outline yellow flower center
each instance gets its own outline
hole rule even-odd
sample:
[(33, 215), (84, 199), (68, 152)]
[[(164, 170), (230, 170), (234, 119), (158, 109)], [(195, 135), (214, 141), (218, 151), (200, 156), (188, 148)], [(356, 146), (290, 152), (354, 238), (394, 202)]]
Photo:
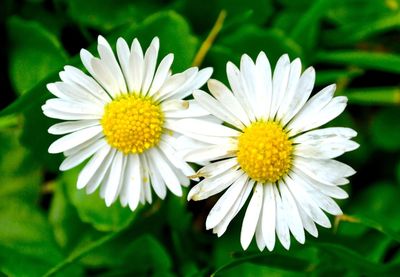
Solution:
[(242, 169), (254, 180), (261, 182), (269, 182), (274, 183), (283, 177), (289, 170), (291, 165), (293, 148), (292, 144), (287, 134), (279, 123), (272, 121), (258, 121), (245, 128), (243, 134), (240, 135), (238, 142), (238, 146), (237, 159)]
[(141, 153), (157, 144), (160, 140), (162, 134), (164, 119), (163, 114), (159, 105), (155, 104), (151, 98), (134, 95), (121, 95), (106, 105), (103, 116), (101, 120), (102, 129), (107, 141), (110, 145), (126, 154), (133, 153)]

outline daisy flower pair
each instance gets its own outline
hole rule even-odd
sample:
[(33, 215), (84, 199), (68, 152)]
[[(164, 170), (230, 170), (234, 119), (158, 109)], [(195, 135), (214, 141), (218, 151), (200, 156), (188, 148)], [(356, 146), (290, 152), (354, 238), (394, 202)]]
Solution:
[[(49, 84), (47, 89), (57, 98), (49, 99), (42, 108), (46, 116), (64, 121), (49, 127), (49, 133), (62, 136), (49, 146), (49, 153), (63, 153), (66, 157), (59, 170), (68, 170), (88, 160), (78, 177), (77, 187), (91, 193), (98, 189), (107, 206), (119, 199), (122, 205), (135, 210), (139, 203), (152, 203), (152, 191), (163, 200), (168, 190), (178, 196), (182, 196), (182, 186), (188, 186), (191, 178), (199, 182), (189, 192), (188, 199), (201, 200), (226, 190), (209, 213), (205, 226), (221, 237), (232, 220), (250, 198), (243, 221), (240, 242), (246, 250), (254, 236), (260, 250), (274, 248), (276, 236), (285, 248), (290, 248), (290, 232), (299, 243), (305, 242), (305, 230), (313, 236), (319, 235), (315, 224), (330, 228), (330, 222), (325, 212), (335, 215), (341, 214), (341, 210), (332, 198), (346, 198), (347, 194), (340, 186), (348, 183), (348, 177), (355, 173), (351, 167), (333, 159), (346, 152), (356, 149), (359, 145), (351, 140), (357, 133), (352, 129), (337, 127), (316, 129), (336, 117), (344, 110), (347, 100), (344, 96), (334, 97), (335, 85), (328, 86), (310, 98), (315, 79), (315, 71), (311, 66), (302, 73), (300, 59), (291, 62), (286, 54), (279, 59), (273, 72), (265, 54), (261, 52), (254, 63), (247, 54), (242, 56), (239, 69), (228, 61), (227, 74), (231, 90), (220, 81), (210, 79), (212, 68), (199, 69), (194, 66), (181, 73), (172, 74), (170, 69), (173, 61), (173, 54), (166, 55), (157, 66), (159, 40), (155, 37), (145, 53), (136, 38), (130, 47), (122, 38), (118, 39), (115, 54), (107, 41), (100, 35), (98, 42), (99, 57), (95, 57), (86, 50), (81, 50), (81, 59), (89, 75), (72, 66), (66, 66), (60, 74), (61, 81)], [(205, 166), (195, 173), (188, 161)], [(210, 94), (198, 89), (207, 82)]]

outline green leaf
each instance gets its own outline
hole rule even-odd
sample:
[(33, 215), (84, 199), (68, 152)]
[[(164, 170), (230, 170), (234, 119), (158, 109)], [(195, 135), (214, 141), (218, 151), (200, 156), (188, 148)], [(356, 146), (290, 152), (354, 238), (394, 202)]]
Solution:
[(135, 218), (138, 208), (134, 213), (127, 207), (123, 208), (118, 201), (110, 207), (107, 207), (104, 200), (99, 197), (99, 190), (89, 195), (83, 190), (78, 190), (76, 187), (77, 177), (79, 172), (79, 168), (63, 173), (63, 181), (66, 185), (68, 195), (73, 205), (77, 210), (78, 214), (82, 221), (90, 224), (98, 230), (101, 231), (115, 231), (119, 230), (130, 223)]
[(400, 105), (400, 89), (396, 87), (379, 87), (377, 88), (367, 88), (349, 89), (345, 91), (345, 95), (347, 96), (351, 104), (372, 105)]
[(317, 27), (321, 18), (324, 14), (324, 13), (331, 3), (331, 1), (327, 0), (318, 0), (313, 2), (312, 6), (301, 16), (299, 21), (295, 24), (290, 34), (291, 38), (295, 41), (299, 42), (300, 44), (305, 46), (309, 49), (313, 48), (316, 42), (316, 37)]
[[(52, 266), (62, 260), (62, 256), (54, 240), (51, 229), (44, 215), (33, 206), (27, 204), (17, 199), (3, 199), (0, 203), (0, 270), (10, 276), (40, 276)], [(69, 271), (65, 272), (62, 276), (79, 276), (80, 269), (76, 267), (72, 267)]]
[(102, 31), (109, 31), (119, 26), (126, 24), (137, 24), (139, 23), (150, 14), (160, 9), (160, 7), (155, 3), (150, 1), (140, 0), (134, 2), (127, 0), (105, 0), (101, 1), (91, 0), (82, 1), (76, 0), (68, 0), (68, 11), (71, 17), (77, 22), (85, 26), (96, 28)]
[(251, 1), (233, 0), (218, 0), (216, 6), (219, 11), (223, 9), (227, 11), (228, 17), (234, 17), (243, 14), (244, 11), (253, 11), (252, 17), (250, 21), (253, 23), (261, 25), (267, 21), (269, 17), (273, 14), (274, 8), (270, 0), (255, 0)]
[(391, 151), (400, 149), (400, 128), (398, 128), (398, 120), (400, 117), (400, 110), (396, 107), (391, 108), (386, 108), (377, 113), (373, 119), (371, 123), (371, 127), (370, 129), (372, 140), (377, 146), (385, 150)]
[(50, 33), (38, 23), (24, 20), (17, 17), (11, 17), (8, 21), (8, 27), (10, 38), (10, 76), (13, 85), (16, 91), (20, 94), (27, 92), (35, 86), (39, 81), (60, 68), (66, 61), (66, 54), (55, 36)]
[[(16, 197), (28, 203), (36, 203), (39, 198), (40, 184), (42, 179), (42, 175), (36, 162), (26, 148), (22, 147), (19, 141), (20, 130), (19, 126), (8, 126), (10, 127), (0, 129), (0, 157), (3, 157), (0, 160), (0, 198), (3, 199), (11, 197)], [(0, 125), (5, 118), (0, 118)]]
[(251, 263), (267, 267), (276, 268), (298, 272), (310, 272), (315, 266), (313, 263), (305, 259), (294, 257), (291, 255), (281, 254), (269, 252), (253, 254), (246, 254), (219, 268), (211, 276), (219, 276), (223, 272), (236, 267), (244, 263)]
[[(191, 64), (199, 46), (199, 41), (192, 33), (189, 25), (185, 18), (173, 11), (162, 11), (154, 14), (148, 17), (138, 25), (126, 31), (119, 33), (128, 41), (128, 45), (132, 41), (134, 37), (138, 38), (143, 47), (146, 47), (156, 35), (160, 40), (160, 46), (159, 57), (163, 57), (169, 53), (174, 53), (174, 60), (172, 68), (174, 73), (186, 70)], [(110, 40), (110, 44), (115, 44), (116, 40), (114, 42)]]
[(317, 63), (318, 62), (334, 64), (349, 66), (356, 66), (367, 69), (378, 70), (396, 73), (400, 73), (400, 56), (398, 55), (386, 53), (364, 52), (362, 51), (333, 51), (331, 52), (318, 52), (315, 58)]
[[(373, 24), (375, 18), (376, 19), (387, 17), (394, 13), (396, 13), (398, 8), (398, 4), (397, 0), (392, 1), (370, 0), (367, 1), (363, 0), (336, 0), (335, 5), (331, 5), (327, 11), (327, 17), (332, 21), (338, 25), (344, 25), (342, 26), (351, 25), (356, 23), (365, 24)], [(368, 28), (368, 26), (363, 26), (363, 28)]]
[(51, 203), (49, 213), (49, 220), (53, 228), (54, 234), (57, 242), (65, 253), (69, 253), (80, 243), (86, 238), (87, 234), (95, 230), (91, 226), (82, 222), (79, 217), (75, 207), (71, 203), (68, 198), (65, 182), (58, 181), (53, 183), (55, 189)]
[(314, 245), (323, 252), (328, 253), (339, 266), (346, 268), (352, 271), (356, 270), (360, 274), (370, 276), (396, 276), (400, 269), (400, 264), (387, 265), (373, 262), (365, 258), (365, 257), (349, 248), (342, 246), (338, 244), (328, 243), (313, 242), (309, 242), (310, 245)]
[(354, 20), (354, 18), (351, 19), (353, 23), (351, 24), (347, 24), (339, 28), (331, 30), (327, 30), (323, 35), (322, 39), (324, 44), (332, 46), (339, 46), (350, 45), (355, 43), (369, 38), (384, 32), (386, 32), (400, 27), (400, 12), (392, 15), (380, 18), (374, 17), (369, 17), (367, 23), (363, 21)]
[[(58, 172), (58, 168), (63, 156), (62, 154), (48, 154), (48, 148), (52, 142), (57, 139), (57, 136), (48, 134), (48, 128), (57, 122), (56, 120), (46, 117), (41, 110), (41, 106), (45, 102), (39, 102), (35, 99), (35, 103), (25, 108), (23, 112), (24, 120), (23, 124), (24, 124), (22, 133), (20, 138), (23, 145), (30, 150), (35, 159), (49, 170), (54, 172)], [(37, 92), (41, 92), (46, 98), (51, 95), (44, 89), (37, 88)]]
[(396, 169), (396, 176), (397, 184), (400, 185), (400, 160), (397, 164)]
[[(400, 231), (400, 213), (397, 208), (398, 204), (398, 199), (400, 195), (400, 191), (399, 187), (387, 182), (378, 182), (364, 189), (355, 197), (353, 197), (352, 204), (348, 209), (348, 213), (355, 215), (355, 223), (345, 224), (338, 229), (344, 233), (348, 234), (347, 230), (354, 225), (366, 226), (374, 229), (397, 241), (400, 239), (400, 234), (396, 233), (396, 232)], [(358, 236), (359, 232), (354, 235)]]
[(261, 51), (268, 53), (268, 57), (272, 63), (275, 61), (284, 53), (288, 53), (292, 58), (301, 56), (301, 49), (296, 42), (286, 36), (287, 35), (280, 30), (276, 29), (270, 29), (266, 30), (253, 25), (244, 25), (235, 32), (220, 39), (218, 43), (231, 49), (239, 55), (237, 57), (233, 57), (233, 61), (240, 59), (240, 55), (244, 53), (249, 54), (253, 59)]
[(124, 257), (124, 267), (134, 271), (140, 273), (148, 272), (149, 270), (161, 272), (169, 270), (172, 266), (172, 262), (170, 257), (164, 246), (151, 235), (145, 235), (138, 238), (132, 243), (128, 245), (125, 253), (130, 253)]
[(317, 86), (328, 85), (334, 83), (346, 82), (346, 83), (352, 80), (352, 79), (361, 75), (365, 72), (364, 71), (358, 68), (351, 68), (353, 69), (343, 70), (321, 70), (317, 71), (316, 76), (316, 80), (315, 85)]
[(212, 64), (214, 67), (213, 77), (222, 81), (226, 81), (226, 63), (230, 61), (239, 66), (241, 55), (245, 53), (255, 60), (260, 51), (264, 51), (268, 56), (269, 62), (270, 60), (272, 67), (280, 56), (287, 52), (291, 58), (293, 58), (301, 56), (302, 51), (299, 45), (291, 39), (287, 37), (285, 33), (278, 29), (270, 29), (266, 30), (253, 25), (249, 25), (248, 24), (240, 27), (234, 32), (219, 39), (217, 44), (213, 45), (206, 59), (206, 63)]

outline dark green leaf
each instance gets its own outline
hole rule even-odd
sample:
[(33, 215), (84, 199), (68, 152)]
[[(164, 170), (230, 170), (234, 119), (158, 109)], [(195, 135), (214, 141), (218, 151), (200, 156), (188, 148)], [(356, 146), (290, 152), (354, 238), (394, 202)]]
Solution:
[(371, 124), (371, 133), (373, 142), (379, 147), (386, 150), (396, 150), (400, 149), (400, 128), (398, 128), (399, 121), (398, 120), (400, 117), (400, 109), (394, 107), (384, 109), (377, 114), (374, 118)]
[(251, 263), (267, 267), (277, 268), (299, 272), (308, 272), (312, 270), (315, 265), (311, 262), (305, 259), (294, 257), (290, 255), (278, 254), (270, 252), (265, 253), (248, 255), (242, 255), (242, 257), (238, 258), (231, 262), (217, 269), (212, 275), (215, 276), (219, 276), (223, 272), (227, 270), (238, 266), (244, 263)]
[(50, 33), (43, 27), (37, 23), (23, 20), (17, 17), (12, 17), (8, 22), (11, 49), (10, 54), (10, 76), (16, 91), (20, 94), (24, 93), (28, 91), (38, 84), (41, 80), (60, 68), (66, 61), (66, 54), (55, 36)]
[[(41, 173), (36, 162), (27, 149), (22, 147), (19, 141), (20, 128), (17, 126), (8, 126), (10, 127), (0, 129), (0, 155), (2, 158), (0, 161), (0, 197), (3, 199), (10, 197), (16, 197), (29, 203), (36, 203), (39, 197), (40, 184), (42, 179)], [(3, 120), (8, 118), (0, 118), (0, 125)]]
[(91, 0), (84, 1), (74, 0), (68, 0), (68, 12), (75, 21), (85, 26), (97, 28), (103, 31), (109, 31), (118, 26), (125, 24), (135, 24), (139, 23), (152, 12), (156, 11), (158, 7), (154, 2), (141, 0), (133, 2), (128, 0), (105, 0), (101, 1)]
[(365, 52), (361, 51), (334, 51), (330, 52), (321, 52), (316, 55), (316, 61), (326, 63), (350, 66), (356, 66), (367, 69), (379, 70), (396, 73), (400, 73), (400, 55), (385, 53)]
[(362, 255), (346, 247), (342, 246), (338, 244), (326, 243), (318, 243), (314, 242), (309, 244), (314, 245), (323, 252), (325, 252), (332, 256), (341, 267), (347, 268), (351, 270), (356, 270), (360, 274), (371, 276), (397, 276), (400, 269), (400, 264), (388, 265), (373, 262), (367, 259)]
[[(33, 206), (31, 206), (17, 199), (2, 199), (0, 206), (0, 266), (1, 270), (11, 276), (40, 276), (52, 266), (62, 260), (62, 256), (54, 240), (51, 229), (44, 215)], [(79, 268), (73, 267), (72, 269), (61, 276), (71, 276), (69, 275), (80, 276)]]
[(346, 90), (345, 94), (348, 98), (350, 102), (354, 104), (369, 105), (400, 105), (400, 89), (395, 87), (379, 87), (377, 88), (372, 88), (352, 89)]
[(72, 204), (74, 205), (82, 221), (90, 224), (98, 230), (103, 231), (116, 231), (129, 224), (135, 217), (137, 211), (133, 212), (127, 207), (123, 208), (118, 201), (110, 207), (107, 207), (104, 200), (100, 198), (98, 190), (89, 196), (84, 190), (78, 190), (76, 187), (77, 177), (79, 172), (79, 168), (77, 169), (68, 171), (63, 174), (63, 180), (66, 184), (67, 192)]

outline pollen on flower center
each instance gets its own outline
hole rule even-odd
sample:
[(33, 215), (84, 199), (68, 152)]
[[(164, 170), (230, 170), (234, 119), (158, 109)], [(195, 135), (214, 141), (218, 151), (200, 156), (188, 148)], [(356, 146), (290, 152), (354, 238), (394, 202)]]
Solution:
[(275, 182), (282, 178), (289, 170), (291, 165), (293, 148), (292, 143), (289, 139), (287, 134), (279, 123), (272, 121), (258, 121), (245, 128), (243, 134), (240, 135), (238, 142), (238, 146), (237, 159), (242, 169), (254, 180), (261, 182)]
[(154, 146), (159, 142), (162, 134), (164, 119), (160, 106), (153, 102), (152, 98), (133, 95), (121, 95), (105, 106), (104, 113), (101, 122), (106, 139), (109, 144), (126, 154), (133, 153), (141, 153)]

